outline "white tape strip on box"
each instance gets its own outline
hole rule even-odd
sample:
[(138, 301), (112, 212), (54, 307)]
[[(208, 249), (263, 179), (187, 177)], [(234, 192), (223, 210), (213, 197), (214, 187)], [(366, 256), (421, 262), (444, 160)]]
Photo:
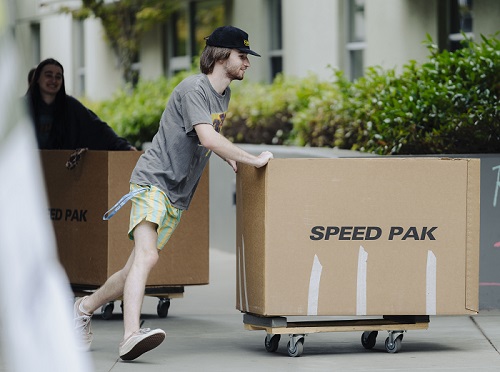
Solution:
[[(238, 260), (238, 270), (240, 274), (239, 276), (239, 285), (240, 305), (244, 311), (248, 312), (249, 310), (248, 297), (247, 292), (246, 277), (245, 254), (245, 247), (244, 238), (242, 235), (242, 245), (241, 250), (238, 250), (239, 255)], [(243, 295), (244, 297), (245, 305), (243, 306)]]
[(318, 308), (319, 290), (320, 283), (322, 270), (322, 266), (317, 256), (315, 254), (311, 273), (310, 278), (308, 298), (308, 310), (307, 315), (317, 315)]
[(357, 282), (356, 315), (367, 315), (366, 295), (367, 297), (367, 268), (368, 254), (365, 250), (363, 246), (360, 246), (358, 256)]
[(429, 250), (427, 256), (426, 279), (426, 315), (435, 315), (437, 310), (436, 299), (437, 275), (436, 273), (437, 269), (437, 260), (435, 254)]

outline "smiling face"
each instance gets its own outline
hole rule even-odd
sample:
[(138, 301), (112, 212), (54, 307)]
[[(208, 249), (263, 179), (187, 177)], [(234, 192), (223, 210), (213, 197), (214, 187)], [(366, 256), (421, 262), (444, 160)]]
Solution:
[(41, 95), (44, 99), (51, 97), (54, 99), (56, 95), (60, 90), (63, 83), (63, 74), (62, 70), (59, 66), (52, 64), (48, 64), (43, 67), (37, 82), (39, 86)]
[(246, 69), (250, 67), (250, 62), (248, 58), (248, 54), (232, 48), (229, 58), (224, 62), (224, 67), (226, 74), (227, 78), (231, 80), (243, 80)]

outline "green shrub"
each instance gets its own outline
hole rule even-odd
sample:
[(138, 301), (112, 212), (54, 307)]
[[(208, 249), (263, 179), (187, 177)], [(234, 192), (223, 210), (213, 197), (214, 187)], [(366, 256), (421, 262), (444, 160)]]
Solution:
[[(222, 129), (225, 136), (237, 143), (270, 144), (294, 144), (303, 146), (336, 147), (380, 154), (493, 153), (500, 151), (500, 41), (494, 36), (476, 43), (466, 39), (463, 48), (453, 52), (439, 51), (428, 37), (427, 44), (430, 53), (427, 61), (420, 65), (413, 60), (403, 66), (401, 73), (376, 67), (369, 67), (363, 77), (352, 82), (345, 77), (342, 71), (335, 71), (331, 81), (323, 81), (313, 74), (303, 78), (278, 76), (271, 85), (244, 81), (231, 84), (232, 96), (227, 117)], [(195, 73), (195, 67), (190, 71), (181, 73), (170, 79), (161, 78), (156, 81), (140, 81), (135, 90), (119, 90), (111, 100), (89, 106), (121, 135), (139, 147), (146, 141), (150, 141), (156, 132), (161, 115), (172, 90), (186, 76)]]
[(272, 84), (266, 84), (247, 82), (235, 83), (231, 84), (232, 96), (227, 117), (223, 127), (223, 134), (232, 141), (236, 143), (271, 144), (281, 145), (289, 143), (293, 126), (291, 119), (294, 114), (308, 105), (310, 100), (322, 95), (329, 86), (328, 82), (321, 82), (314, 74), (302, 79), (278, 75)]
[[(352, 82), (347, 81), (342, 72), (337, 72), (331, 89), (340, 93), (327, 95), (318, 101), (312, 101), (303, 112), (297, 113), (293, 120), (297, 134), (296, 138), (301, 145), (337, 147), (382, 154), (487, 153), (500, 151), (500, 115), (499, 108), (500, 86), (500, 41), (494, 37), (488, 39), (483, 37), (482, 43), (475, 43), (469, 40), (465, 42), (464, 48), (453, 52), (439, 52), (429, 37), (427, 42), (430, 53), (429, 60), (420, 66), (414, 60), (403, 66), (403, 72), (398, 76), (394, 70), (385, 71), (379, 67), (368, 68), (364, 77)], [(321, 122), (322, 130), (316, 129)]]
[(112, 99), (100, 102), (86, 103), (94, 112), (105, 121), (121, 136), (127, 139), (138, 148), (141, 148), (143, 143), (150, 141), (157, 132), (160, 119), (170, 95), (172, 91), (179, 82), (191, 72), (182, 72), (169, 79), (162, 77), (154, 81), (150, 81), (140, 80), (133, 91), (128, 87), (119, 90), (114, 94)]

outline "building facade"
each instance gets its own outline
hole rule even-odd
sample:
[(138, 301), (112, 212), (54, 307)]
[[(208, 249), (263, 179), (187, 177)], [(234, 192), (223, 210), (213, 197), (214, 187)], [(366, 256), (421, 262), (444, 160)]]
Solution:
[[(252, 48), (261, 54), (263, 58), (251, 58), (252, 67), (246, 75), (249, 80), (268, 82), (279, 72), (295, 76), (305, 76), (312, 72), (326, 79), (332, 76), (331, 67), (342, 69), (352, 79), (361, 76), (367, 66), (379, 65), (385, 68), (399, 68), (410, 60), (424, 61), (429, 53), (423, 43), (428, 33), (440, 48), (455, 49), (464, 33), (479, 40), (480, 34), (489, 35), (499, 32), (500, 2), (496, 0), (234, 0), (185, 0), (180, 10), (171, 15), (169, 21), (155, 27), (143, 38), (139, 55), (134, 67), (142, 79), (153, 79), (162, 75), (169, 76), (180, 70), (188, 68), (203, 46), (203, 39), (214, 28), (228, 23), (248, 31)], [(41, 60), (51, 57), (60, 61), (65, 69), (66, 88), (69, 94), (94, 100), (108, 99), (123, 83), (117, 58), (107, 43), (100, 21), (94, 18), (76, 20), (69, 14), (60, 11), (63, 6), (75, 9), (81, 5), (80, 0), (9, 0), (10, 25), (22, 55), (26, 72)], [(20, 87), (21, 94), (25, 87)]]

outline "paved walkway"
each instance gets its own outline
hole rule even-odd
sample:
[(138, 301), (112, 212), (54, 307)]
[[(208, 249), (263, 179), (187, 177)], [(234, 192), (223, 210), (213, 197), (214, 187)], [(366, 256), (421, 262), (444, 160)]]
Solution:
[(408, 331), (404, 337), (402, 350), (396, 354), (386, 353), (384, 346), (385, 334), (380, 332), (375, 349), (365, 350), (361, 345), (359, 332), (343, 332), (312, 334), (306, 337), (302, 357), (290, 358), (287, 353), (287, 336), (283, 336), (276, 353), (268, 353), (264, 347), (265, 331), (248, 331), (244, 329), (242, 315), (235, 308), (235, 255), (211, 249), (211, 284), (207, 286), (186, 287), (184, 298), (172, 300), (168, 317), (160, 320), (156, 313), (157, 298), (146, 297), (143, 314), (144, 326), (152, 328), (161, 327), (167, 331), (167, 339), (159, 348), (144, 355), (134, 362), (118, 362), (117, 345), (121, 338), (122, 325), (119, 309), (110, 321), (95, 317), (94, 326), (95, 340), (91, 352), (97, 372), (148, 371), (267, 371), (419, 371), (423, 370), (436, 371), (500, 371), (500, 312), (486, 312), (477, 316), (431, 317), (428, 330)]
[(235, 308), (235, 254), (211, 249), (211, 284), (207, 286), (185, 287), (184, 299), (172, 299), (168, 317), (161, 319), (156, 314), (157, 298), (146, 297), (143, 312), (144, 327), (163, 328), (167, 333), (167, 340), (156, 349), (131, 362), (119, 361), (117, 348), (122, 336), (122, 318), (118, 302), (111, 320), (103, 320), (98, 314), (93, 319), (94, 342), (90, 353), (96, 372), (222, 371), (345, 371), (500, 371), (500, 311), (486, 312), (476, 316), (432, 317), (428, 330), (409, 331), (405, 334), (401, 351), (396, 354), (388, 354), (384, 349), (385, 332), (380, 332), (375, 349), (365, 350), (361, 345), (359, 332), (341, 332), (312, 334), (306, 337), (302, 356), (294, 358), (288, 356), (286, 347), (288, 336), (283, 336), (278, 349), (275, 353), (268, 353), (264, 347), (265, 332), (244, 330), (242, 316)]

